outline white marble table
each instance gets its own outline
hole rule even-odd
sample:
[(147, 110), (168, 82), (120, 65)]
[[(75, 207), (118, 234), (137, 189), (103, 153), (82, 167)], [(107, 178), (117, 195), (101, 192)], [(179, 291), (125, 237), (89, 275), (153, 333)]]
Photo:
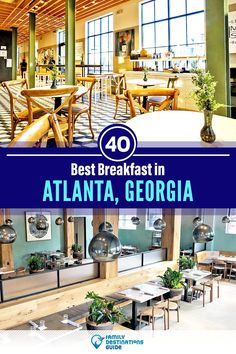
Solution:
[(157, 147), (163, 146), (184, 147), (189, 146), (212, 147), (236, 146), (236, 119), (232, 119), (224, 116), (214, 115), (213, 120), (213, 128), (216, 135), (216, 141), (212, 144), (205, 143), (201, 141), (200, 132), (204, 124), (203, 112), (181, 111), (157, 111), (155, 112), (140, 115), (130, 120), (126, 124), (135, 132), (140, 146), (143, 145), (151, 145)]

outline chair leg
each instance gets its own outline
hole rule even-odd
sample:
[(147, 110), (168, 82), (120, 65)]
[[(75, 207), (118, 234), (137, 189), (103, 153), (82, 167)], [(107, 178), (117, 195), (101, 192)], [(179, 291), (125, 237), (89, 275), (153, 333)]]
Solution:
[(168, 331), (170, 328), (170, 312), (171, 311), (167, 310), (167, 325)]
[(220, 296), (220, 288), (219, 279), (217, 282), (217, 298), (221, 297)]
[(205, 291), (203, 291), (203, 307), (205, 307)]
[(116, 119), (117, 111), (118, 113), (119, 100), (120, 99), (116, 98), (116, 106), (115, 113), (113, 119)]
[(155, 324), (155, 317), (153, 315), (152, 320), (152, 329), (154, 332)]
[(17, 124), (15, 121), (12, 121), (11, 126), (11, 140), (13, 140), (15, 136), (15, 132)]
[(210, 290), (210, 302), (213, 302), (213, 285), (211, 285)]
[(178, 305), (177, 312), (177, 321), (179, 324), (180, 320), (180, 315), (179, 311), (179, 307)]
[(92, 136), (92, 139), (94, 139), (94, 135), (95, 137), (94, 132), (92, 126), (92, 119), (91, 114), (92, 113), (88, 112), (89, 126)]
[(142, 315), (140, 313), (139, 325), (139, 329), (141, 329)]
[(166, 330), (166, 311), (164, 308), (164, 314), (163, 318), (164, 324), (164, 330)]
[(195, 294), (195, 290), (192, 289), (191, 296), (190, 303), (192, 303), (193, 297)]

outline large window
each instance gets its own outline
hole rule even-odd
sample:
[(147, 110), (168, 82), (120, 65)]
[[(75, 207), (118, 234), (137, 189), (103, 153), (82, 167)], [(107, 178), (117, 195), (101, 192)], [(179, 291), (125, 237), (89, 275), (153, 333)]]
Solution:
[(176, 57), (185, 56), (198, 56), (205, 55), (205, 21), (204, 14), (205, 0), (151, 0), (141, 4), (141, 45), (151, 53), (162, 54), (168, 51), (172, 51)]
[[(88, 64), (97, 65), (97, 64), (102, 65), (102, 72), (113, 72), (113, 15), (111, 14), (106, 16), (96, 19), (87, 23), (87, 38), (88, 60)], [(99, 68), (89, 69), (90, 72), (101, 73)]]
[[(58, 63), (61, 65), (65, 65), (65, 31), (63, 30), (59, 30), (57, 34), (58, 38)], [(60, 70), (63, 71), (65, 70)]]

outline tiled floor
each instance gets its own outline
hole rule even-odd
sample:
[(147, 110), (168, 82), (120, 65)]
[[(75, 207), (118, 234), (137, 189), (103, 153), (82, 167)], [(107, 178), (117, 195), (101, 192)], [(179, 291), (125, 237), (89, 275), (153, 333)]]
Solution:
[[(220, 283), (220, 298), (217, 299), (216, 287), (214, 290), (214, 301), (209, 304), (209, 293), (207, 296), (207, 302), (204, 309), (202, 305), (202, 298), (195, 300), (191, 303), (181, 301), (180, 314), (180, 322), (177, 324), (176, 317), (176, 312), (172, 312), (170, 315), (170, 330), (174, 331), (178, 330), (236, 330), (236, 282), (234, 281), (230, 282), (226, 281)], [(155, 323), (155, 330), (163, 330), (163, 319), (158, 319)], [(151, 326), (146, 326), (141, 329), (143, 330), (151, 330)]]
[[(114, 97), (110, 96), (101, 99), (97, 98), (96, 103), (93, 104), (92, 118), (93, 128), (95, 133), (95, 142), (99, 134), (107, 125), (112, 124), (119, 122), (125, 122), (129, 117), (129, 113), (127, 116), (125, 110), (125, 106), (123, 102), (120, 103), (119, 110), (117, 117), (117, 121), (113, 119), (115, 108), (115, 102)], [(10, 112), (9, 101), (8, 96), (2, 88), (0, 88), (0, 144), (6, 146), (10, 141), (10, 134), (11, 130), (10, 121)], [(88, 124), (88, 120), (86, 115), (79, 118), (76, 123), (76, 129), (74, 135), (74, 142), (75, 146), (90, 146), (94, 141), (91, 137), (91, 135)], [(26, 123), (23, 122), (17, 126), (16, 135), (22, 130)], [(52, 104), (53, 102), (49, 100), (47, 103)]]

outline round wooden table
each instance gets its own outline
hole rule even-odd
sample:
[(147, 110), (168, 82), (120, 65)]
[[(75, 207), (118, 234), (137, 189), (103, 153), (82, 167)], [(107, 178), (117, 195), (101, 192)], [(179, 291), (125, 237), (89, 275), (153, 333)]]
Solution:
[(175, 147), (188, 146), (219, 147), (226, 146), (236, 146), (236, 119), (234, 119), (222, 116), (214, 115), (213, 120), (213, 128), (216, 135), (216, 141), (212, 144), (202, 142), (200, 136), (200, 131), (204, 124), (204, 117), (202, 112), (180, 111), (156, 111), (156, 112), (144, 114), (136, 117), (130, 120), (126, 123), (135, 133), (139, 142), (152, 143), (156, 146), (177, 146)]

